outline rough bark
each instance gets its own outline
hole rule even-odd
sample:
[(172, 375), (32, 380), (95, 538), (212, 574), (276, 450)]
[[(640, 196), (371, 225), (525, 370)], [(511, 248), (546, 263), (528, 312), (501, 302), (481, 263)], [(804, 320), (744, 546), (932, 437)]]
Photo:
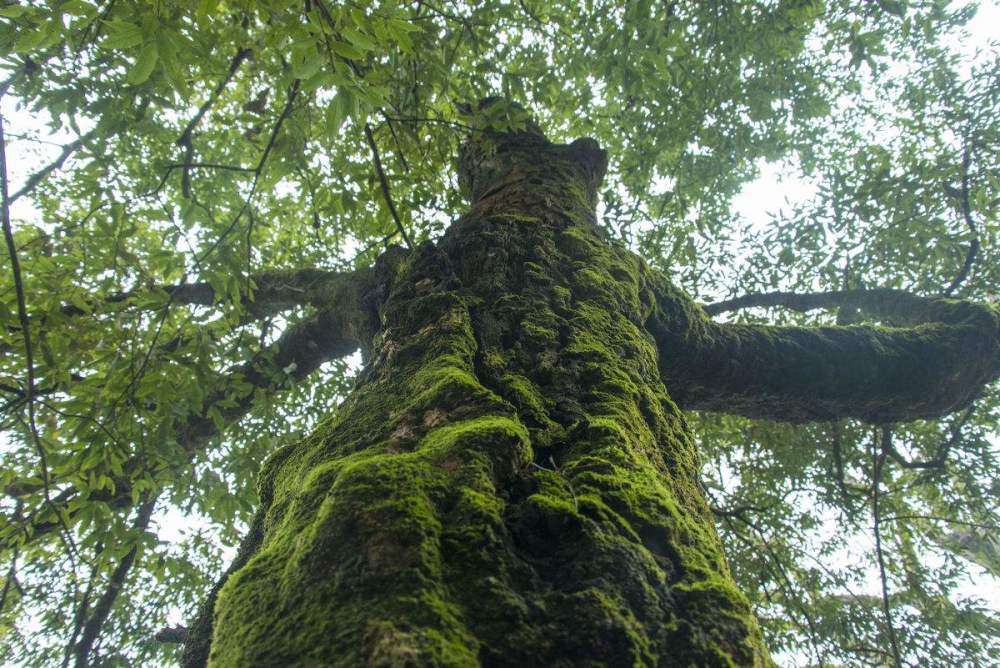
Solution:
[(277, 452), (265, 466), (259, 482), (262, 505), (240, 557), (205, 616), (192, 630), (185, 664), (220, 666), (584, 666), (770, 666), (752, 611), (730, 577), (712, 519), (698, 482), (699, 459), (687, 425), (660, 379), (656, 346), (645, 326), (660, 308), (649, 273), (637, 256), (602, 239), (594, 223), (595, 192), (606, 166), (606, 156), (590, 139), (555, 146), (533, 131), (514, 135), (486, 134), (463, 153), (461, 182), (475, 204), (436, 245), (427, 242), (402, 257), (381, 310), (381, 331), (354, 391), (309, 439)]

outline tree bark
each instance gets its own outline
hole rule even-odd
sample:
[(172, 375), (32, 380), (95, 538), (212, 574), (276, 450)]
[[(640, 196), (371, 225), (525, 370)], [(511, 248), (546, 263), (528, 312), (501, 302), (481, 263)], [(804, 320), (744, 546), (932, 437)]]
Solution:
[(863, 290), (809, 294), (774, 293), (747, 297), (709, 306), (714, 313), (750, 305), (779, 305), (800, 311), (837, 305), (852, 308), (888, 326), (791, 327), (716, 323), (708, 319), (703, 310), (660, 279), (660, 307), (648, 324), (660, 346), (660, 368), (667, 384), (681, 407), (797, 422), (853, 418), (880, 423), (938, 417), (967, 407), (1000, 372), (1000, 312), (993, 306), (944, 298), (926, 298), (895, 290)]
[(698, 479), (698, 455), (687, 424), (661, 382), (655, 342), (645, 326), (659, 306), (648, 271), (635, 255), (604, 240), (595, 224), (595, 195), (607, 158), (592, 140), (553, 145), (531, 126), (519, 134), (484, 133), (463, 151), (460, 179), (474, 206), (435, 244), (425, 243), (403, 256), (381, 308), (381, 331), (352, 395), (306, 440), (277, 452), (265, 466), (259, 482), (262, 507), (232, 571), (200, 622), (192, 627), (185, 662), (188, 666), (583, 666), (771, 666), (749, 605), (732, 580)]

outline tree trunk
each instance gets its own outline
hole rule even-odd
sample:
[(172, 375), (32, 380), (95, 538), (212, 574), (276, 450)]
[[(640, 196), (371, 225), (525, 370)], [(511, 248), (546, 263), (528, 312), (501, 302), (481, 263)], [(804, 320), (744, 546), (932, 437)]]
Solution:
[(461, 180), (474, 205), (437, 243), (389, 254), (396, 266), (380, 300), (380, 332), (352, 395), (310, 438), (273, 455), (261, 475), (258, 519), (210, 613), (193, 631), (186, 658), (189, 665), (234, 666), (770, 666), (749, 604), (734, 586), (698, 479), (699, 459), (689, 429), (660, 378), (656, 346), (646, 324), (655, 315), (663, 327), (663, 304), (654, 298), (649, 273), (637, 256), (604, 240), (595, 224), (595, 194), (606, 167), (606, 156), (590, 139), (557, 146), (530, 129), (515, 135), (486, 134), (464, 150)]

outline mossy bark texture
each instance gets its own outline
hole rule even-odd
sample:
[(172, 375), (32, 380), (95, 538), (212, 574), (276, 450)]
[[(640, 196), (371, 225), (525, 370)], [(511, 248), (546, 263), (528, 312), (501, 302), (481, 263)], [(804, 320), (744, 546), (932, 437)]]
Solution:
[[(968, 400), (996, 371), (997, 312), (941, 302), (923, 319), (945, 322), (911, 330), (755, 328), (714, 324), (688, 297), (648, 270), (635, 255), (603, 238), (595, 223), (596, 192), (606, 168), (606, 156), (591, 139), (552, 145), (532, 126), (513, 134), (483, 133), (462, 151), (459, 179), (473, 206), (437, 243), (386, 253), (370, 282), (378, 324), (363, 372), (347, 401), (305, 441), (277, 452), (266, 465), (260, 479), (261, 509), (224, 584), (209, 599), (186, 647), (187, 666), (768, 666), (772, 664), (747, 601), (734, 586), (698, 478), (698, 454), (681, 411), (668, 394), (669, 387), (686, 405), (792, 419), (855, 415), (872, 418), (940, 412)], [(949, 355), (921, 372), (921, 355)], [(963, 363), (962, 349), (977, 359)]]
[(265, 467), (260, 482), (261, 508), (253, 531), (216, 599), (209, 623), (196, 628), (188, 649), (188, 665), (241, 666), (762, 666), (770, 663), (748, 603), (733, 584), (698, 480), (699, 458), (683, 417), (661, 382), (656, 346), (645, 325), (658, 306), (642, 261), (600, 237), (594, 218), (595, 192), (607, 158), (589, 139), (558, 146), (531, 132), (486, 138), (463, 155), (463, 181), (475, 204), (438, 243), (393, 254), (394, 271), (380, 306), (381, 329), (356, 388), (344, 405), (307, 440), (278, 452)]

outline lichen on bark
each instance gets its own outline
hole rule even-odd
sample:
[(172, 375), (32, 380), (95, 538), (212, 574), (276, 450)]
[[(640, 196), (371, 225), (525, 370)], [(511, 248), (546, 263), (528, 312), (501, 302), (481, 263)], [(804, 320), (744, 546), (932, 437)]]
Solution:
[(472, 207), (437, 244), (425, 243), (402, 258), (380, 309), (381, 329), (353, 393), (311, 436), (273, 457), (260, 476), (262, 507), (243, 558), (222, 587), (203, 635), (209, 656), (190, 651), (189, 665), (234, 666), (261, 665), (486, 666), (761, 666), (771, 664), (747, 601), (734, 586), (697, 478), (700, 462), (687, 425), (661, 382), (655, 342), (644, 326), (658, 305), (646, 267), (636, 256), (602, 238), (594, 221), (594, 204), (607, 159), (591, 140), (556, 146), (535, 132), (489, 136), (464, 152), (462, 180), (475, 198)]

